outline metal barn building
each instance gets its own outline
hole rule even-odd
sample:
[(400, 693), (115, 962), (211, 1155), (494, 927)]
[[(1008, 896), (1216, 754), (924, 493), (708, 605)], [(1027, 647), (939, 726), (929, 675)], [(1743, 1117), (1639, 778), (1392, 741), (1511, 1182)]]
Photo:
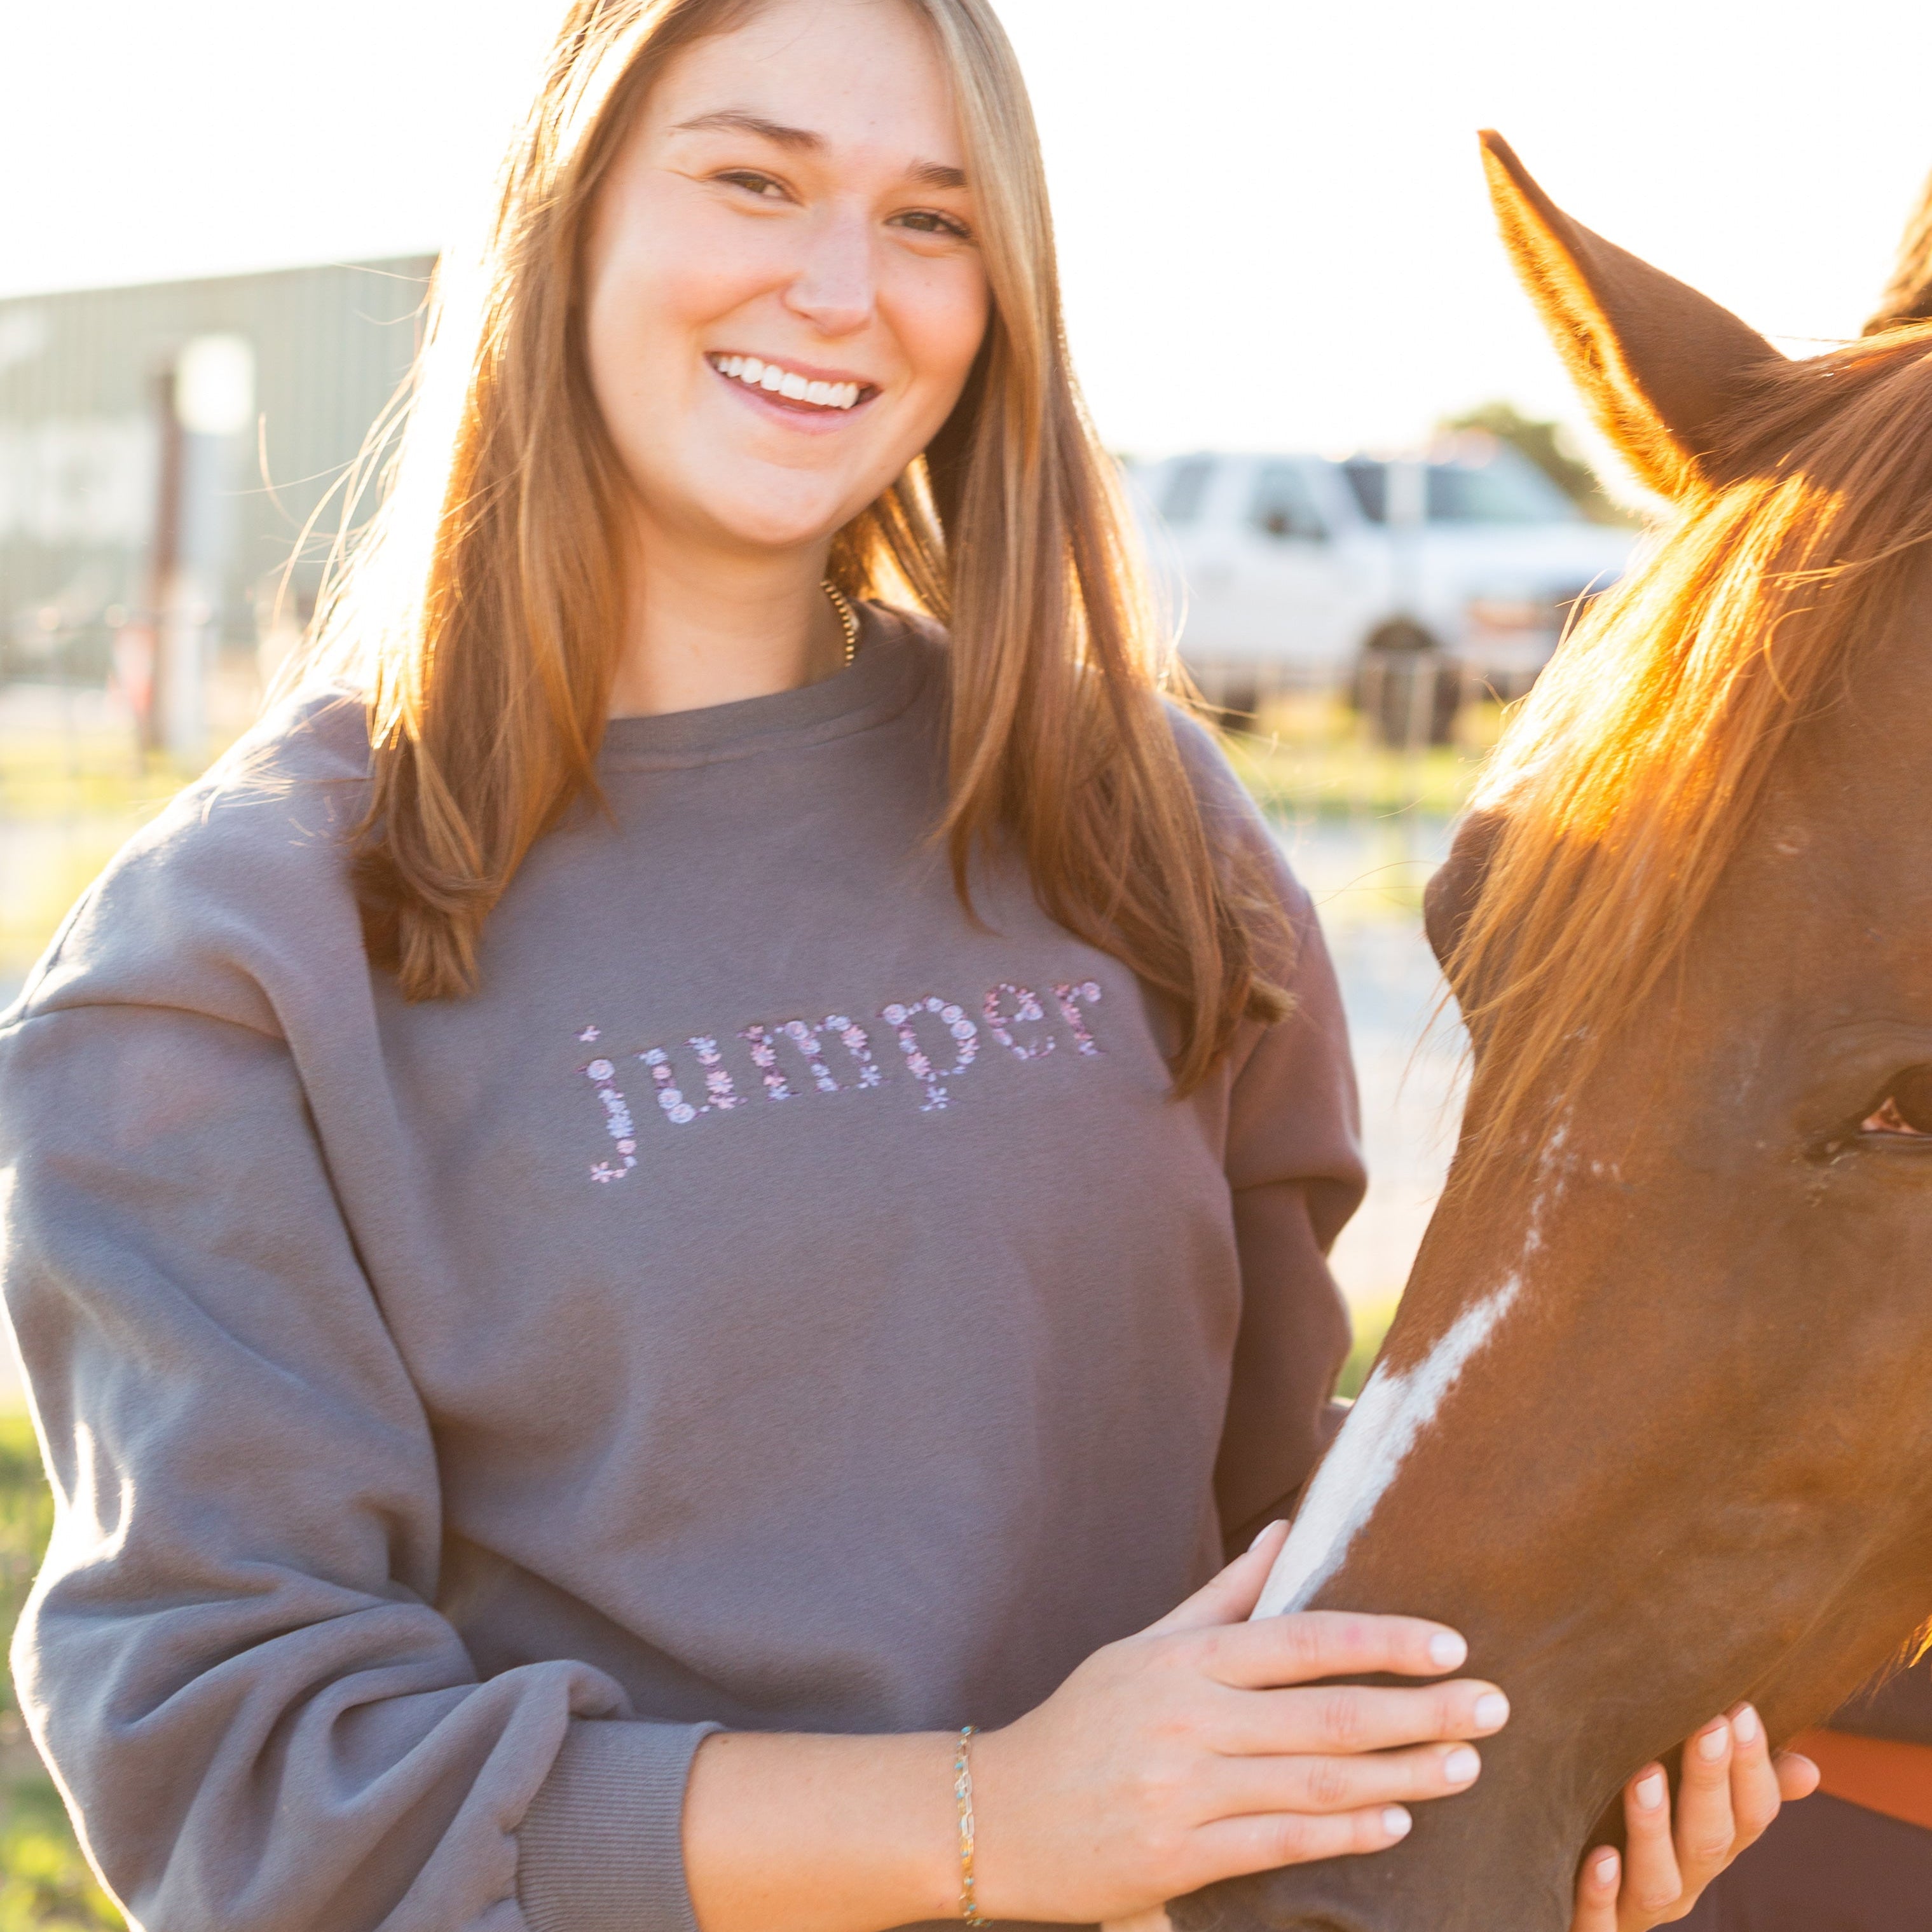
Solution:
[[(261, 646), (277, 590), (305, 522), (357, 454), (368, 430), (406, 375), (416, 350), (433, 256), (414, 257), (0, 300), (0, 678), (96, 683), (116, 675), (152, 742), (191, 754), (202, 731), (200, 692), (215, 664)], [(313, 599), (326, 540), (298, 563), (290, 586), (300, 616)]]

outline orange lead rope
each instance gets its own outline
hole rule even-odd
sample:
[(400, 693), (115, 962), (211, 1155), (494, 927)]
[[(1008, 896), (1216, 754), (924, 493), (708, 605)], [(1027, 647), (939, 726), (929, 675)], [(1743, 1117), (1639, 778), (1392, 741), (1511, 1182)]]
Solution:
[(1932, 1831), (1932, 1747), (1828, 1729), (1807, 1730), (1791, 1741), (1790, 1748), (1814, 1760), (1822, 1772), (1820, 1789), (1824, 1793), (1910, 1824)]

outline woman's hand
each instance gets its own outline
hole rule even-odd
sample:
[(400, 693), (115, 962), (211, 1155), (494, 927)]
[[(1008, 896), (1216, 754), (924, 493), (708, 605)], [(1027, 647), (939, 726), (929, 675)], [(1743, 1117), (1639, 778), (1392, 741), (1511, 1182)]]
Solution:
[(1771, 1758), (1762, 1720), (1748, 1703), (1706, 1726), (1684, 1745), (1674, 1831), (1668, 1780), (1662, 1765), (1648, 1766), (1624, 1787), (1628, 1861), (1606, 1847), (1586, 1856), (1580, 1874), (1572, 1932), (1636, 1932), (1686, 1916), (1708, 1883), (1768, 1828), (1784, 1800), (1803, 1798), (1816, 1788), (1820, 1773), (1810, 1760), (1793, 1753)]
[(1481, 1768), (1468, 1740), (1496, 1732), (1508, 1720), (1508, 1702), (1492, 1684), (1463, 1680), (1412, 1689), (1312, 1684), (1318, 1679), (1384, 1672), (1436, 1678), (1463, 1662), (1467, 1647), (1454, 1631), (1415, 1618), (1316, 1612), (1246, 1622), (1286, 1534), (1278, 1525), (1208, 1586), (1156, 1625), (1094, 1654), (1040, 1708), (974, 1744), (977, 1898), (989, 1918), (1086, 1922), (1129, 1918), (1215, 1880), (1308, 1861), (1386, 1850), (1411, 1828), (1406, 1804), (1468, 1789)]

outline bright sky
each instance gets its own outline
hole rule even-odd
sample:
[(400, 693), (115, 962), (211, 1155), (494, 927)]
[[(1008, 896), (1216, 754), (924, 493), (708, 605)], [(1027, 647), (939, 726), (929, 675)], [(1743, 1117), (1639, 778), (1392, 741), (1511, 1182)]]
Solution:
[[(1484, 199), (1473, 130), (1499, 126), (1558, 200), (1587, 224), (1696, 284), (1791, 348), (1857, 332), (1932, 156), (1932, 10), (1921, 0), (1870, 0), (1839, 15), (1810, 0), (997, 0), (1030, 77), (1056, 197), (1076, 350), (1103, 430), (1115, 447), (1148, 453), (1190, 446), (1322, 447), (1409, 439), (1446, 411), (1496, 396), (1574, 418), (1567, 389), (1502, 262)], [(433, 248), (464, 219), (526, 92), (560, 0), (106, 0), (56, 5), (0, 4), (0, 295)]]

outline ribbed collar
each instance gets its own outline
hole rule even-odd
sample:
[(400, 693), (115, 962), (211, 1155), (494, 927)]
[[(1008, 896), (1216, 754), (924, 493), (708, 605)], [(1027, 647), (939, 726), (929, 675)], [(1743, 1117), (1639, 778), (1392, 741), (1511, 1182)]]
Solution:
[(917, 697), (931, 670), (931, 648), (907, 619), (884, 607), (865, 602), (857, 606), (862, 626), (858, 652), (854, 664), (832, 676), (793, 690), (688, 711), (612, 719), (607, 727), (598, 764), (604, 772), (654, 770), (720, 761), (820, 742), (884, 723), (904, 711)]

